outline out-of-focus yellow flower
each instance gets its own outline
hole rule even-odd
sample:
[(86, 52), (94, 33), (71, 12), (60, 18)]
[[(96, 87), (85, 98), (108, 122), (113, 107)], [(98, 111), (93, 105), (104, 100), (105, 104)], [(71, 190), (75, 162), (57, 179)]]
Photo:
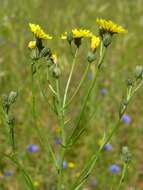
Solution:
[(96, 22), (104, 32), (108, 32), (112, 34), (117, 33), (127, 33), (127, 30), (123, 28), (123, 27), (116, 24), (110, 20), (101, 19), (97, 18), (96, 21)]
[(100, 38), (94, 35), (93, 35), (91, 39), (91, 48), (94, 52), (99, 45), (100, 43)]
[(53, 54), (52, 53), (51, 58), (54, 63), (57, 63), (57, 59), (58, 61), (57, 56), (56, 54)]
[(40, 183), (38, 181), (34, 181), (34, 185), (35, 187), (39, 187)]
[(35, 24), (29, 23), (29, 28), (30, 26), (31, 31), (35, 36), (36, 38), (41, 39), (52, 39), (52, 35), (51, 37), (48, 33), (47, 35), (40, 26)]
[[(89, 30), (81, 29), (73, 29), (72, 32), (72, 36), (75, 40), (77, 38), (82, 38), (91, 37), (92, 35), (92, 34)], [(67, 38), (68, 33), (66, 31), (63, 35), (62, 33), (61, 39), (62, 39), (66, 40)]]
[(55, 129), (55, 133), (59, 134), (61, 132), (61, 128), (60, 127), (56, 127)]
[(72, 169), (75, 168), (75, 164), (73, 162), (69, 162), (68, 165), (68, 167)]
[(32, 49), (36, 48), (36, 41), (30, 41), (28, 44), (28, 48)]

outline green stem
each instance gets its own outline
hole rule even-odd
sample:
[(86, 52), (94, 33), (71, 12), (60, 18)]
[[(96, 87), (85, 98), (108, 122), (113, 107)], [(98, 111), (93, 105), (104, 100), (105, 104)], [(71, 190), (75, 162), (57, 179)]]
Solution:
[(70, 99), (67, 103), (64, 108), (65, 108), (70, 105), (73, 100), (76, 96), (84, 82), (90, 67), (90, 63), (88, 63), (88, 64), (81, 79), (80, 82), (77, 87), (75, 91), (74, 92), (74, 93)]
[[(102, 43), (101, 45), (100, 54), (100, 58), (99, 60), (97, 69), (96, 69), (94, 78), (89, 88), (84, 100), (81, 110), (76, 126), (74, 129), (70, 138), (70, 140), (74, 139), (72, 138), (76, 136), (77, 131), (79, 131), (79, 135), (77, 136), (75, 140), (77, 140), (78, 137), (79, 139), (79, 136), (83, 133), (84, 129), (82, 128), (80, 131), (79, 126), (80, 122), (84, 113), (84, 111), (86, 107), (88, 100), (93, 89), (97, 80), (101, 66), (104, 59), (105, 53), (105, 48), (103, 52), (103, 50)], [(102, 53), (101, 51), (102, 49)]]
[(24, 180), (25, 180), (25, 184), (26, 184), (29, 190), (36, 190), (36, 188), (35, 188), (31, 178), (25, 168), (26, 167), (24, 167), (19, 163), (15, 154), (14, 154), (11, 156), (4, 154), (0, 154), (1, 157), (7, 158), (11, 160), (18, 168), (20, 171), (22, 175)]
[(58, 181), (58, 185), (57, 189), (60, 190), (61, 190), (62, 186), (62, 181), (63, 177), (62, 179), (63, 173), (63, 164), (65, 152), (65, 147), (64, 149), (65, 142), (65, 138), (64, 123), (64, 115), (63, 110), (61, 97), (60, 92), (59, 81), (57, 78), (56, 82), (57, 94), (57, 99), (58, 103), (57, 101), (58, 114), (61, 131), (61, 135), (62, 141), (63, 146), (61, 146), (61, 152), (60, 154), (61, 156), (59, 164), (59, 170)]
[(77, 48), (75, 53), (73, 61), (71, 70), (69, 76), (66, 86), (63, 100), (63, 109), (65, 107), (67, 96), (69, 87), (73, 73), (76, 63), (76, 60), (79, 48)]
[(127, 170), (128, 164), (126, 163), (124, 163), (122, 173), (119, 184), (116, 189), (116, 190), (120, 190), (122, 184), (124, 180)]
[[(34, 64), (32, 64), (31, 67), (31, 72), (32, 82), (31, 80), (32, 84), (32, 110), (33, 120), (35, 128), (39, 141), (39, 142), (44, 149), (45, 149), (45, 145), (44, 139), (45, 139), (41, 133), (41, 131), (38, 126), (37, 124), (37, 120), (36, 107), (36, 100), (35, 93), (34, 78), (34, 71), (33, 73), (34, 69)], [(52, 148), (52, 147), (48, 141), (47, 143), (48, 147), (46, 147), (46, 149), (48, 148), (48, 153), (49, 151), (52, 157), (52, 159), (54, 163), (56, 168), (58, 169), (58, 165), (57, 163), (55, 154)]]
[(113, 135), (115, 133), (119, 126), (121, 122), (120, 119), (119, 120), (116, 125), (115, 124), (107, 138), (99, 148), (99, 149), (96, 154), (93, 155), (84, 168), (81, 173), (79, 177), (72, 188), (69, 190), (78, 190), (83, 184), (88, 177), (91, 173), (102, 151), (104, 146), (109, 142)]

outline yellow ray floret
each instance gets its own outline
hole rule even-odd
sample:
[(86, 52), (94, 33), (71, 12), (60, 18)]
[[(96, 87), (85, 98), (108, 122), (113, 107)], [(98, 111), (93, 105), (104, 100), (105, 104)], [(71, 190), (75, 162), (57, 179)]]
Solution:
[(36, 48), (36, 41), (30, 41), (28, 44), (28, 48), (32, 49)]
[(35, 36), (36, 38), (43, 39), (52, 39), (52, 35), (51, 37), (50, 35), (45, 33), (43, 30), (44, 29), (40, 29), (42, 28), (38, 25), (29, 23), (29, 28), (30, 26), (31, 31)]
[(93, 35), (91, 39), (91, 48), (93, 51), (99, 46), (100, 42), (100, 38), (94, 35)]
[(123, 27), (116, 24), (110, 20), (100, 19), (98, 18), (97, 17), (96, 22), (101, 28), (102, 29), (106, 32), (109, 32), (113, 34), (116, 33), (127, 33), (127, 30), (123, 28)]
[[(92, 34), (89, 30), (81, 29), (73, 29), (72, 32), (72, 36), (74, 39), (77, 38), (82, 38), (91, 37), (92, 35)], [(67, 37), (68, 33), (66, 31), (61, 37), (61, 39), (67, 39)]]

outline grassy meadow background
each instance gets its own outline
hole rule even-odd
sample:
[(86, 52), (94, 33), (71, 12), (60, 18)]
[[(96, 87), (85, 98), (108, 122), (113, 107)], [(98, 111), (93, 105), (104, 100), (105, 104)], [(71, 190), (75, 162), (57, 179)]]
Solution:
[[(36, 144), (40, 146), (32, 123), (31, 108), (31, 102), (32, 98), (31, 89), (30, 66), (30, 55), (27, 45), (32, 37), (28, 24), (30, 22), (39, 24), (50, 34), (56, 36), (53, 40), (46, 42), (49, 47), (58, 54), (63, 67), (65, 67), (63, 75), (63, 85), (65, 85), (70, 66), (69, 51), (67, 47), (67, 43), (60, 40), (61, 33), (76, 27), (80, 27), (89, 29), (93, 32), (97, 33), (96, 17), (100, 17), (113, 20), (128, 29), (128, 34), (116, 36), (108, 51), (104, 66), (102, 69), (95, 92), (90, 99), (85, 116), (82, 122), (90, 126), (86, 133), (69, 152), (66, 157), (66, 162), (72, 162), (76, 165), (73, 169), (69, 168), (65, 169), (66, 175), (67, 190), (68, 190), (68, 184), (75, 180), (80, 170), (90, 155), (97, 150), (103, 132), (109, 129), (115, 123), (118, 116), (118, 109), (121, 101), (126, 89), (126, 80), (132, 76), (135, 70), (136, 65), (143, 63), (143, 0), (123, 0), (119, 1), (115, 0), (54, 0), (0, 0), (0, 96), (13, 90), (18, 91), (18, 99), (12, 110), (16, 118), (16, 140), (17, 148), (20, 160), (31, 176), (37, 189), (42, 190), (54, 190), (55, 172), (52, 166), (50, 157), (46, 158), (47, 154), (41, 147), (38, 152), (31, 154), (26, 151), (29, 144)], [(143, 148), (142, 144), (143, 134), (143, 88), (141, 88), (133, 100), (128, 109), (126, 114), (130, 115), (131, 121), (129, 124), (123, 122), (117, 133), (114, 137), (111, 142), (113, 149), (103, 153), (95, 167), (93, 174), (85, 185), (83, 189), (92, 190), (108, 190), (115, 187), (120, 178), (120, 174), (114, 175), (107, 170), (111, 164), (117, 164), (123, 167), (120, 156), (122, 146), (128, 146), (132, 153), (132, 161), (129, 167), (124, 186), (124, 190), (143, 190)], [(53, 145), (57, 152), (59, 148), (55, 141), (59, 134), (58, 125), (53, 113), (50, 110), (40, 91), (38, 79), (36, 89), (39, 125), (45, 135), (49, 138)], [(27, 190), (18, 169), (8, 160), (0, 158), (0, 190)], [(78, 60), (80, 64), (77, 68), (73, 78), (71, 91), (73, 92), (76, 85), (85, 67), (85, 60), (83, 56), (86, 52), (86, 45), (83, 45)], [(9, 144), (7, 136), (7, 130), (4, 125), (2, 115), (0, 112), (0, 152), (9, 153)], [(91, 79), (91, 73), (89, 73), (87, 80), (78, 96), (71, 106), (70, 114), (73, 118), (77, 114), (80, 108), (78, 104), (81, 100), (82, 95), (86, 92)], [(43, 70), (43, 75), (40, 76), (43, 86), (47, 88), (46, 83), (44, 80), (45, 74)], [(103, 95), (100, 91), (107, 88), (107, 93)], [(5, 175), (10, 171), (13, 175)], [(95, 113), (91, 119), (90, 116), (94, 111)], [(97, 184), (94, 186), (95, 179)]]

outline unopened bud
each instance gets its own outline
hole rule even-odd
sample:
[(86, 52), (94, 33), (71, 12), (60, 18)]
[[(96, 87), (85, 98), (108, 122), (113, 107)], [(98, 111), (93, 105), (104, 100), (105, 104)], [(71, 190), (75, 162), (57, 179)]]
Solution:
[(16, 93), (18, 92), (12, 91), (11, 91), (8, 98), (10, 104), (13, 104), (16, 100), (18, 94)]
[(126, 164), (130, 162), (131, 160), (131, 154), (127, 146), (124, 146), (122, 149), (122, 159)]
[(135, 77), (138, 78), (142, 78), (143, 76), (143, 66), (139, 65), (137, 65), (135, 71)]
[(33, 49), (32, 48), (31, 55), (31, 59), (36, 61), (37, 60), (39, 59), (39, 52), (37, 48)]
[(128, 79), (127, 82), (127, 86), (132, 86), (133, 85), (133, 81), (130, 79)]
[(7, 120), (8, 125), (13, 126), (15, 125), (15, 118), (13, 117), (8, 118), (8, 122)]
[(2, 105), (5, 112), (8, 113), (9, 109), (9, 102), (8, 97), (9, 99), (8, 95), (3, 95), (2, 98)]
[(95, 52), (89, 51), (87, 57), (88, 62), (91, 63), (96, 60), (96, 56)]
[(51, 69), (52, 73), (52, 76), (57, 79), (61, 76), (61, 71), (60, 67), (56, 64), (54, 64)]

